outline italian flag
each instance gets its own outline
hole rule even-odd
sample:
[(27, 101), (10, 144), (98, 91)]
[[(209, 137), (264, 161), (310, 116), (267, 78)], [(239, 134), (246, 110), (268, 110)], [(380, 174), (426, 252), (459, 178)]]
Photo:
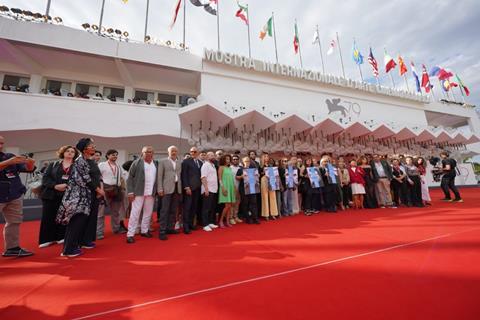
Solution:
[(248, 17), (248, 6), (245, 6), (241, 5), (237, 0), (237, 4), (239, 8), (237, 12), (236, 13), (236, 17), (238, 17), (246, 23), (247, 26), (249, 24)]
[(260, 34), (259, 36), (262, 41), (266, 36), (267, 35), (270, 37), (272, 37), (273, 33), (273, 17), (270, 17), (266, 24), (260, 32)]
[(295, 23), (295, 32), (294, 39), (293, 43), (295, 52), (297, 54), (299, 50), (299, 41), (298, 30), (297, 23)]
[(465, 95), (468, 96), (470, 95), (470, 92), (468, 88), (467, 88), (459, 77), (460, 76), (456, 75), (456, 78), (461, 90), (462, 95), (463, 97), (465, 91)]

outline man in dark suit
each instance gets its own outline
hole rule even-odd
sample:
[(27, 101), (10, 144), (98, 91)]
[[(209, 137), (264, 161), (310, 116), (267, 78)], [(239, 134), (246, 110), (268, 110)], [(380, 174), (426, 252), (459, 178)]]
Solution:
[(198, 150), (195, 146), (190, 149), (190, 158), (185, 159), (182, 163), (181, 178), (183, 190), (183, 199), (184, 203), (183, 216), (183, 228), (185, 234), (190, 234), (191, 230), (195, 230), (196, 228), (193, 222), (196, 215), (197, 219), (197, 224), (201, 225), (201, 215), (199, 211), (199, 207), (201, 190), (201, 168), (203, 163), (199, 158)]

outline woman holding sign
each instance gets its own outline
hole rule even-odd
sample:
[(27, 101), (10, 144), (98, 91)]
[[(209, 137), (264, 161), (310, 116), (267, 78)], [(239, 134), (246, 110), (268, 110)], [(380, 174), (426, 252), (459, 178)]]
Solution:
[(270, 158), (268, 154), (263, 154), (261, 160), (261, 169), (263, 173), (260, 186), (261, 188), (262, 206), (262, 210), (261, 214), (267, 222), (271, 216), (274, 221), (278, 215), (278, 211), (276, 195), (276, 191), (280, 189), (280, 178), (278, 170), (278, 167), (272, 167), (270, 164)]
[(219, 203), (223, 204), (225, 205), (222, 211), (221, 215), (219, 219), (219, 224), (220, 228), (231, 227), (230, 221), (232, 212), (232, 205), (236, 202), (235, 193), (234, 175), (230, 167), (231, 161), (231, 157), (229, 154), (225, 154), (220, 158), (219, 163), (218, 175), (219, 179)]
[(336, 190), (338, 189), (337, 182), (338, 184), (336, 169), (331, 163), (330, 157), (324, 155), (320, 162), (320, 171), (324, 187), (322, 188), (322, 192), (325, 208), (327, 212), (337, 212), (336, 207)]
[(258, 216), (257, 203), (257, 196), (260, 192), (260, 187), (259, 174), (258, 170), (255, 165), (252, 165), (250, 157), (244, 157), (242, 160), (244, 165), (242, 169), (242, 167), (237, 171), (236, 178), (239, 182), (239, 193), (242, 199), (240, 203), (241, 203), (241, 211), (244, 212), (246, 218), (245, 219), (247, 224), (259, 224)]

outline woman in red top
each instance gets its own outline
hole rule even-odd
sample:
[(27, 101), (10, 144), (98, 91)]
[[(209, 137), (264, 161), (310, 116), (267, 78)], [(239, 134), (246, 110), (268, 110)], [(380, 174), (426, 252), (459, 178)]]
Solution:
[(352, 191), (354, 206), (355, 209), (362, 209), (364, 208), (363, 204), (364, 200), (365, 188), (364, 171), (361, 167), (357, 167), (357, 163), (355, 160), (351, 160), (350, 164), (350, 168), (348, 170), (350, 176), (350, 180)]

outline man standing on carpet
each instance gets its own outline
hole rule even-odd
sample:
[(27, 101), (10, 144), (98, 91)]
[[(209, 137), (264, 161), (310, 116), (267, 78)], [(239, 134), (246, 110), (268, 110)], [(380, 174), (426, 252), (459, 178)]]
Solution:
[(149, 230), (157, 188), (157, 164), (153, 159), (153, 147), (149, 146), (144, 146), (142, 150), (142, 157), (134, 161), (130, 167), (129, 174), (127, 181), (127, 190), (128, 198), (132, 205), (131, 212), (129, 220), (127, 236), (127, 243), (134, 243), (135, 241), (134, 236), (139, 222), (140, 212), (143, 206), (143, 215), (141, 223), (141, 236), (147, 238), (153, 238)]
[[(463, 202), (463, 201), (457, 188), (455, 185), (455, 181), (457, 164), (455, 160), (449, 157), (449, 153), (447, 151), (443, 151), (439, 154), (442, 159), (442, 167), (443, 175), (441, 181), (441, 187), (443, 192), (445, 196), (444, 201), (457, 202)], [(449, 189), (450, 191), (451, 189), (455, 196), (455, 197), (452, 201)]]
[[(160, 232), (159, 236), (160, 240), (168, 240), (167, 234), (178, 234), (179, 232), (174, 229), (175, 223), (175, 219), (178, 206), (181, 200), (182, 189), (181, 174), (182, 168), (181, 163), (177, 156), (178, 150), (176, 146), (170, 146), (168, 149), (168, 157), (159, 161), (158, 172), (158, 186), (157, 188), (158, 194), (162, 199), (162, 208), (160, 214)], [(189, 225), (184, 226), (184, 231), (190, 231)]]
[(190, 149), (190, 157), (182, 161), (181, 168), (181, 180), (184, 192), (183, 195), (184, 204), (183, 211), (183, 228), (185, 234), (190, 234), (191, 230), (195, 230), (196, 228), (194, 224), (194, 218), (197, 217), (197, 224), (200, 224), (200, 209), (201, 181), (201, 168), (203, 163), (198, 156), (198, 150), (195, 146)]
[(23, 219), (23, 196), (27, 190), (20, 180), (19, 173), (24, 172), (30, 173), (35, 171), (35, 161), (25, 156), (16, 156), (12, 154), (3, 152), (5, 141), (4, 137), (0, 136), (0, 209), (6, 222), (3, 230), (5, 250), (1, 256), (8, 257), (21, 257), (34, 255), (33, 253), (19, 246), (19, 241), (20, 225)]
[(392, 169), (389, 163), (385, 160), (380, 158), (379, 154), (374, 154), (370, 165), (371, 165), (373, 175), (376, 186), (376, 194), (378, 203), (381, 208), (389, 207), (394, 208), (394, 205), (392, 201), (390, 183), (393, 178)]

